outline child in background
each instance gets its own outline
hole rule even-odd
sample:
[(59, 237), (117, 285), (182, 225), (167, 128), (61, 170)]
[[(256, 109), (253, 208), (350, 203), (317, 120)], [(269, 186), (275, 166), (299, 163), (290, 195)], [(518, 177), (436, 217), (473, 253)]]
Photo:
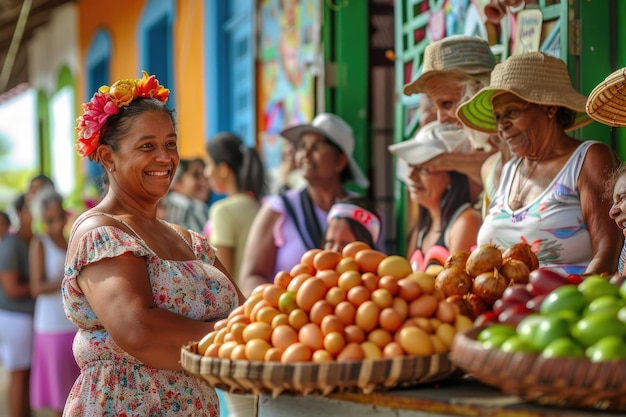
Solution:
[(80, 372), (73, 355), (72, 345), (77, 329), (65, 316), (61, 291), (61, 284), (64, 274), (64, 264), (67, 248), (65, 233), (67, 218), (62, 197), (53, 190), (46, 190), (37, 200), (40, 206), (36, 212), (41, 213), (41, 217), (44, 233), (32, 237), (29, 248), (30, 278), (31, 293), (35, 299), (33, 355), (31, 371), (31, 406), (34, 410), (49, 409), (57, 416), (61, 416), (68, 395), (75, 380)]
[(378, 240), (381, 234), (381, 219), (367, 199), (360, 197), (349, 197), (340, 200), (333, 204), (328, 213), (328, 222), (324, 237), (322, 244), (322, 249), (335, 251), (341, 253), (344, 247), (349, 243), (355, 241), (361, 241), (366, 243), (372, 248), (378, 247)]

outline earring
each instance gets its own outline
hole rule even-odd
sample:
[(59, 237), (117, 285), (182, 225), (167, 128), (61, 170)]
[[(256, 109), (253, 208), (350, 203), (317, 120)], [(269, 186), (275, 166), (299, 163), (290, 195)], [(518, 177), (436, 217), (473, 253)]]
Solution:
[(109, 169), (109, 172), (113, 172), (114, 170), (113, 166), (112, 168), (111, 166)]

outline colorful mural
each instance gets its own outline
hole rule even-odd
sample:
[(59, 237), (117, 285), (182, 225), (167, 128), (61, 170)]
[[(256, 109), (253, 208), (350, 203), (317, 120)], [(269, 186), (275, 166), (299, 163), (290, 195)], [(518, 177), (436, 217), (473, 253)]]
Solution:
[(318, 73), (321, 17), (319, 0), (300, 1), (296, 0), (264, 0), (260, 6), (259, 77), (260, 81), (258, 91), (261, 116), (258, 124), (260, 143), (266, 168), (272, 178), (280, 168), (282, 143), (279, 133), (283, 128), (291, 125), (309, 122), (314, 114), (315, 77)]

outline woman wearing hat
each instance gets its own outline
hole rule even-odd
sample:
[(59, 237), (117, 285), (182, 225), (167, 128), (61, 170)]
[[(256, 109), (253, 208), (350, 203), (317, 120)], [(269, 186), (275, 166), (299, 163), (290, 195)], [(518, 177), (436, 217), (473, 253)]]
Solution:
[(482, 222), (480, 212), (472, 207), (468, 184), (468, 177), (454, 170), (430, 170), (426, 165), (432, 159), (450, 152), (465, 152), (469, 146), (464, 131), (452, 125), (444, 124), (434, 121), (420, 129), (414, 139), (389, 146), (389, 151), (408, 165), (408, 176), (402, 179), (407, 183), (411, 200), (419, 206), (418, 223), (410, 234), (407, 252), (407, 256), (410, 260), (414, 271), (424, 271), (431, 265), (443, 265), (450, 254), (456, 251), (469, 251), (476, 243), (476, 236)]
[[(465, 128), (455, 114), (457, 107), (470, 98), (483, 87), (488, 85), (491, 72), (495, 64), (495, 58), (487, 41), (475, 36), (453, 35), (432, 43), (425, 48), (422, 70), (419, 76), (403, 88), (406, 95), (425, 93), (433, 104), (436, 111), (436, 118), (439, 122), (452, 124), (460, 128)], [(508, 149), (494, 134), (490, 136), (470, 129), (465, 129), (468, 142), (472, 145), (467, 151), (446, 153), (429, 161), (426, 165), (431, 169), (442, 170), (456, 170), (468, 176), (470, 182), (472, 201), (476, 201), (483, 188), (488, 202), (494, 196), (499, 180), (499, 166), (509, 158)], [(490, 150), (494, 148), (499, 151), (494, 154)]]
[(478, 244), (490, 242), (504, 249), (521, 240), (529, 243), (537, 254), (541, 267), (556, 267), (568, 273), (601, 273), (614, 271), (623, 238), (616, 234), (610, 218), (606, 215), (611, 204), (602, 198), (604, 177), (618, 165), (616, 155), (608, 146), (596, 141), (579, 141), (566, 133), (590, 122), (585, 110), (586, 97), (575, 91), (571, 84), (565, 62), (540, 52), (531, 52), (512, 56), (496, 66), (492, 74), (491, 83), (458, 109), (457, 116), (469, 127), (489, 133), (497, 133), (508, 145), (513, 157), (503, 168), (500, 185), (479, 233)]
[[(612, 127), (626, 127), (626, 66), (615, 71), (593, 89), (588, 98), (586, 105), (587, 112), (592, 119)], [(626, 229), (626, 197), (626, 164), (622, 163), (609, 179), (607, 186), (607, 195), (613, 202), (609, 214), (622, 232)], [(622, 247), (616, 271), (621, 274), (625, 274), (626, 258), (626, 244)]]
[(282, 130), (281, 135), (295, 145), (295, 156), (296, 164), (307, 184), (304, 188), (290, 190), (283, 194), (266, 198), (251, 227), (240, 273), (240, 281), (244, 294), (250, 294), (255, 287), (263, 283), (272, 282), (277, 272), (284, 270), (289, 271), (295, 266), (306, 251), (320, 246), (327, 223), (327, 213), (336, 200), (348, 196), (349, 192), (344, 186), (347, 181), (352, 180), (361, 187), (365, 188), (369, 187), (369, 181), (362, 173), (352, 156), (354, 148), (354, 140), (352, 129), (344, 120), (333, 114), (321, 113), (315, 117), (311, 124), (299, 125)]

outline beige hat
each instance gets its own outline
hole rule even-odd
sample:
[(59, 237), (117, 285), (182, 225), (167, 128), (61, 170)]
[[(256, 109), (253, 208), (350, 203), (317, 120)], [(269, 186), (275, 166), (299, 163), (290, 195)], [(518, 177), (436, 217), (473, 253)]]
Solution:
[(586, 103), (586, 108), (587, 112), (592, 119), (610, 126), (626, 126), (626, 66), (610, 74), (603, 82), (596, 86), (590, 94)]
[(492, 102), (493, 98), (504, 93), (512, 93), (524, 100), (531, 103), (564, 107), (577, 112), (574, 124), (566, 129), (568, 131), (576, 129), (592, 122), (585, 110), (587, 98), (573, 88), (565, 62), (559, 59), (541, 52), (528, 52), (511, 56), (502, 63), (496, 65), (491, 75), (491, 82), (489, 86), (483, 88), (468, 101), (459, 106), (457, 110), (457, 116), (464, 124), (470, 128), (488, 133), (497, 133), (497, 124), (493, 114)]
[(454, 73), (461, 75), (476, 76), (489, 74), (495, 66), (495, 58), (487, 41), (477, 36), (453, 35), (430, 44), (425, 48), (421, 75), (411, 83), (404, 85), (404, 94), (408, 95), (426, 92), (425, 83), (431, 76)]
[(306, 132), (314, 132), (323, 135), (329, 140), (339, 147), (347, 157), (352, 178), (357, 185), (363, 188), (369, 188), (369, 181), (365, 176), (354, 159), (353, 154), (355, 143), (352, 128), (342, 119), (334, 114), (326, 113), (319, 113), (310, 124), (306, 124), (290, 127), (283, 130), (280, 134), (287, 139), (294, 143)]

